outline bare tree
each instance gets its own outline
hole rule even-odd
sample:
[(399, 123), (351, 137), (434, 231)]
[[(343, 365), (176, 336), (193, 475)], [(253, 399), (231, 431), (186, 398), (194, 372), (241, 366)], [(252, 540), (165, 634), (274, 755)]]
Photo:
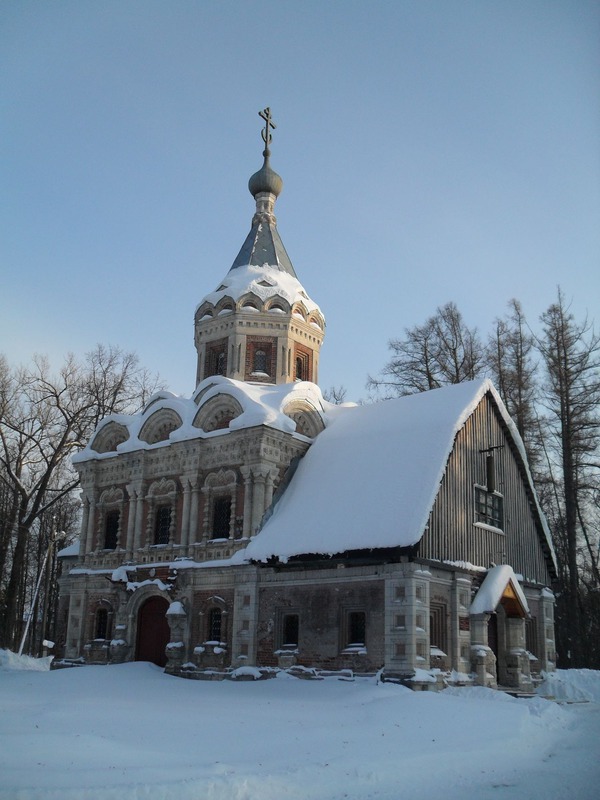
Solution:
[(15, 647), (20, 634), (27, 587), (27, 560), (32, 532), (47, 513), (65, 501), (78, 484), (78, 477), (71, 465), (71, 454), (84, 445), (100, 419), (111, 412), (135, 412), (159, 385), (158, 377), (151, 378), (139, 365), (137, 357), (115, 348), (98, 345), (81, 363), (70, 354), (57, 374), (53, 374), (46, 357), (36, 356), (31, 367), (10, 370), (4, 357), (0, 362), (0, 482), (4, 489), (6, 515), (0, 527), (3, 533), (0, 543), (0, 584), (3, 588), (4, 603), (0, 641), (5, 647)]
[(386, 396), (406, 395), (474, 379), (483, 374), (485, 366), (484, 349), (476, 329), (468, 328), (455, 303), (450, 302), (441, 307), (423, 325), (405, 329), (405, 338), (391, 340), (388, 344), (393, 356), (381, 372), (379, 378), (368, 377), (367, 387)]
[(338, 405), (344, 403), (346, 398), (347, 390), (343, 385), (338, 386), (332, 386), (328, 389), (323, 391), (323, 398), (329, 402)]
[(528, 326), (520, 302), (513, 298), (509, 303), (509, 313), (503, 318), (496, 318), (493, 332), (488, 338), (486, 350), (486, 360), (491, 377), (524, 442), (530, 465), (534, 471), (541, 458), (537, 409), (539, 394), (537, 379), (537, 363), (535, 359), (535, 340)]
[(586, 551), (594, 557), (585, 520), (593, 493), (598, 491), (600, 470), (598, 451), (600, 443), (600, 340), (586, 320), (581, 325), (576, 322), (559, 288), (557, 299), (542, 316), (543, 336), (539, 343), (546, 371), (546, 380), (543, 400), (547, 414), (546, 424), (551, 437), (548, 448), (554, 474), (555, 502), (554, 516), (558, 524), (554, 530), (564, 588), (559, 601), (559, 612), (565, 620), (565, 640), (563, 644), (563, 662), (571, 666), (584, 666), (583, 623), (580, 590), (580, 571), (585, 560)]

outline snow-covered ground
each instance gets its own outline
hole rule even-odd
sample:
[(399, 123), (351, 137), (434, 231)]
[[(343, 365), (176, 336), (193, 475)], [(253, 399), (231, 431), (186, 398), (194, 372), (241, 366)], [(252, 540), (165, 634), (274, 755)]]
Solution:
[(418, 800), (426, 798), (494, 800), (518, 798), (522, 800), (596, 800), (600, 795), (600, 672), (582, 671), (560, 672), (542, 688), (563, 704), (541, 698), (519, 699), (481, 688), (449, 689), (441, 693), (418, 693), (373, 679), (304, 681), (282, 673), (275, 680), (199, 682), (170, 677), (146, 662), (48, 672), (48, 662), (33, 661), (0, 651), (0, 799), (86, 800), (173, 800), (344, 800)]

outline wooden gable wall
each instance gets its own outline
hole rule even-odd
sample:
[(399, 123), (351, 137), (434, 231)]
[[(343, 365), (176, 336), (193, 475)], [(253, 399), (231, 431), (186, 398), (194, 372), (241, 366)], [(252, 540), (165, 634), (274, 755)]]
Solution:
[[(490, 394), (486, 394), (458, 434), (429, 521), (429, 527), (422, 538), (419, 550), (420, 557), (437, 560), (460, 561), (487, 568), (492, 564), (508, 563), (529, 582), (550, 586), (550, 574), (543, 543), (543, 534), (529, 490), (519, 454)], [(505, 445), (502, 449), (494, 450), (497, 491), (503, 495), (504, 517), (503, 533), (475, 521), (475, 485), (486, 486), (486, 454), (478, 451), (495, 445)]]

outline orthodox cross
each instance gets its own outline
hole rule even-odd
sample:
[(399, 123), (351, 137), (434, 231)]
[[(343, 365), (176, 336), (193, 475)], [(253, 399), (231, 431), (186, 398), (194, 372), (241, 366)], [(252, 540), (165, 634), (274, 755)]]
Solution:
[(276, 126), (273, 122), (271, 116), (270, 108), (268, 107), (262, 111), (258, 111), (259, 115), (265, 122), (265, 126), (261, 133), (262, 138), (265, 144), (267, 152), (272, 139), (272, 135), (270, 132), (269, 128), (274, 130)]

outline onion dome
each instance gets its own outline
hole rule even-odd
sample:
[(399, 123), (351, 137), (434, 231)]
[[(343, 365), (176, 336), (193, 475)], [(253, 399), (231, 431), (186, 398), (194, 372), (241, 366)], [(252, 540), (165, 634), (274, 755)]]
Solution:
[(282, 179), (271, 167), (269, 161), (270, 152), (267, 147), (263, 152), (264, 162), (260, 170), (253, 174), (249, 180), (248, 187), (251, 194), (256, 198), (259, 193), (268, 193), (273, 194), (276, 198), (280, 195), (283, 185)]

